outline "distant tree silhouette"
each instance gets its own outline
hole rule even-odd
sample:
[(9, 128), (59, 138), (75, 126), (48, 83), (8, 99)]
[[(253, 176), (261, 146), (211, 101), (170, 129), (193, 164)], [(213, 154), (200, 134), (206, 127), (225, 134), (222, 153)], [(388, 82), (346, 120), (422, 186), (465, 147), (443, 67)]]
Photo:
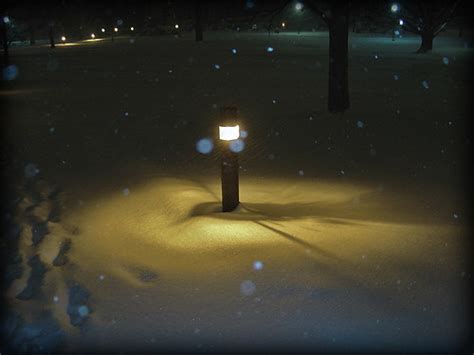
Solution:
[(456, 9), (460, 1), (458, 0), (433, 0), (431, 1), (421, 0), (415, 1), (408, 1), (400, 3), (400, 17), (404, 22), (403, 26), (406, 31), (417, 34), (421, 36), (422, 41), (417, 53), (425, 53), (431, 51), (433, 47), (433, 40), (445, 27), (449, 21), (453, 18)]

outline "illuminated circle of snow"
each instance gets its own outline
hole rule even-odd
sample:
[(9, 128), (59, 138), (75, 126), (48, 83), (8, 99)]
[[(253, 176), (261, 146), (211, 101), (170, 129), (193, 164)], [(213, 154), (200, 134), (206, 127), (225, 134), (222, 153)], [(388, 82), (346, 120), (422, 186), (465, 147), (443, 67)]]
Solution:
[(245, 296), (249, 296), (255, 293), (256, 289), (256, 287), (254, 283), (252, 281), (248, 280), (244, 280), (241, 284), (240, 286), (240, 290), (241, 294)]
[(196, 150), (201, 153), (204, 154), (209, 154), (213, 149), (213, 143), (211, 139), (207, 138), (202, 138), (204, 139), (200, 139), (196, 144)]
[(263, 264), (262, 262), (257, 260), (257, 262), (256, 260), (253, 264), (253, 268), (256, 270), (262, 270), (263, 268)]
[(231, 141), (229, 148), (232, 152), (237, 153), (238, 153), (244, 150), (245, 146), (245, 142), (243, 140), (239, 139)]
[(18, 69), (16, 65), (9, 65), (3, 69), (3, 79), (7, 81), (15, 80), (18, 75)]
[(239, 130), (239, 125), (235, 125), (237, 126), (219, 126), (219, 138), (222, 140), (233, 140), (238, 139), (240, 135)]

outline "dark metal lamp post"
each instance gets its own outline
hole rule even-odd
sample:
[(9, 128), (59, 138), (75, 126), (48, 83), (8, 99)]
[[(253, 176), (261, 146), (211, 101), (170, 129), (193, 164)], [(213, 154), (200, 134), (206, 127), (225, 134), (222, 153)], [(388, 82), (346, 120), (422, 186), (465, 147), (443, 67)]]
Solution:
[(237, 107), (223, 107), (220, 109), (219, 138), (222, 143), (221, 179), (222, 183), (222, 208), (223, 212), (229, 212), (234, 210), (239, 204), (239, 176), (238, 172), (239, 168), (238, 153), (232, 151), (231, 146), (232, 142), (238, 139), (240, 135), (238, 120)]

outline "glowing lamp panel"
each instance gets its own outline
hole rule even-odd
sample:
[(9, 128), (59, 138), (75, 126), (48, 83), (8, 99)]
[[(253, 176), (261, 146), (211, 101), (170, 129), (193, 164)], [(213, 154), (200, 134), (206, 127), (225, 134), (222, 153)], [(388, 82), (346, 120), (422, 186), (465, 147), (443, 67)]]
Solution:
[(239, 139), (240, 134), (239, 129), (239, 125), (235, 125), (237, 126), (219, 126), (219, 136), (220, 140), (226, 140), (226, 141)]

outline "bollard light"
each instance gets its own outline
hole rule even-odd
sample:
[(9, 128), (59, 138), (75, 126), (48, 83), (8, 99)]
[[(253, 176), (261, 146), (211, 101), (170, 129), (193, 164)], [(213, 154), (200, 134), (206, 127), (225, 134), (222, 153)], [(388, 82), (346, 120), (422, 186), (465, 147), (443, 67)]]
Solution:
[(94, 38), (96, 37), (94, 33), (92, 33), (91, 36), (92, 39), (96, 39)]
[(281, 23), (282, 28), (285, 28), (286, 27), (286, 23), (284, 22)]
[(238, 113), (236, 107), (224, 107), (220, 108), (219, 137), (222, 143), (221, 175), (222, 193), (222, 212), (228, 212), (232, 211), (239, 205), (239, 168), (238, 153), (231, 150), (231, 146), (232, 142), (238, 139), (240, 135), (240, 129), (238, 121)]

